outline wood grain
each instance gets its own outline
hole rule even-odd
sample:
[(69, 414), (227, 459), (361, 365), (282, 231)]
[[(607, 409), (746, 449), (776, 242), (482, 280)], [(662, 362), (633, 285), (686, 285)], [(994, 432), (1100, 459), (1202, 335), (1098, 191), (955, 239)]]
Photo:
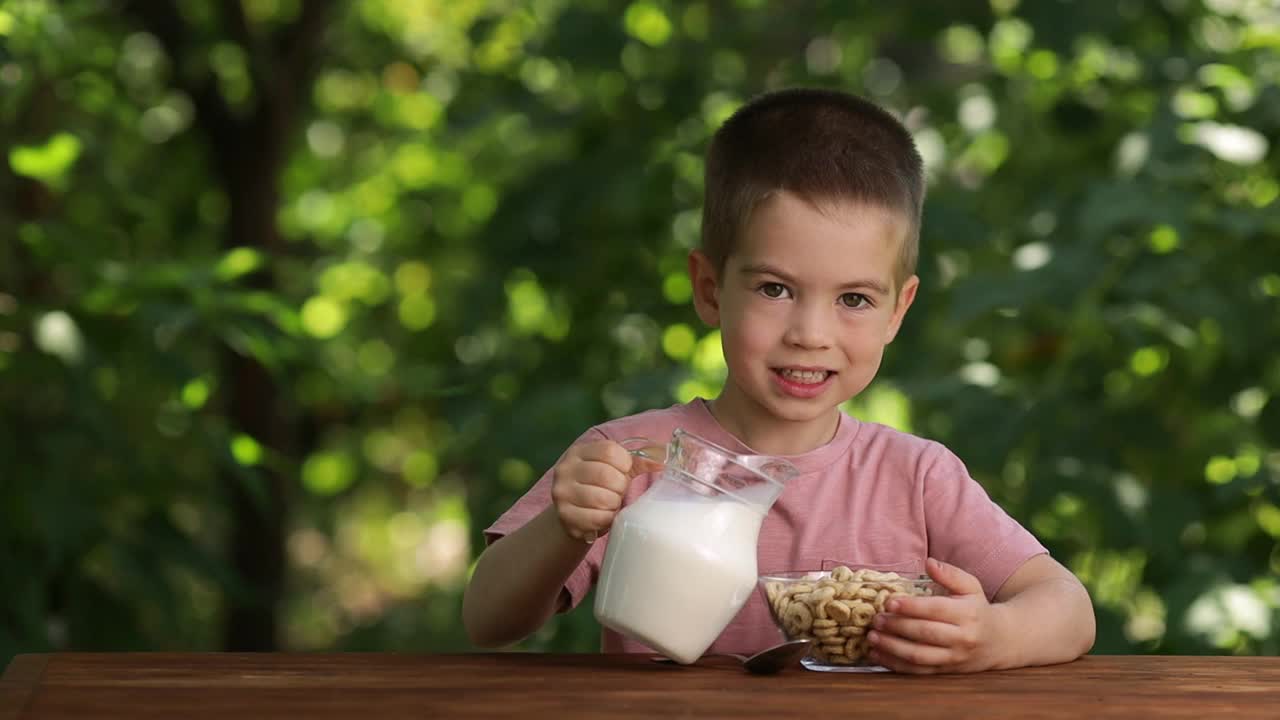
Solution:
[(0, 720), (14, 720), (20, 718), (40, 682), (50, 657), (46, 655), (22, 655), (13, 659), (0, 679)]
[(515, 653), (447, 655), (348, 654), (208, 654), (124, 653), (33, 655), (16, 657), (0, 683), (0, 719), (40, 720), (65, 717), (128, 718), (302, 717), (457, 718), (507, 716), (561, 718), (571, 714), (605, 718), (700, 717), (775, 717), (822, 709), (823, 715), (929, 718), (983, 717), (1004, 718), (1212, 717), (1280, 717), (1280, 657), (1089, 656), (1071, 664), (968, 675), (917, 677), (881, 673), (836, 675), (795, 669), (770, 677), (748, 676), (728, 658), (705, 658), (693, 667), (661, 665), (637, 655), (550, 655)]

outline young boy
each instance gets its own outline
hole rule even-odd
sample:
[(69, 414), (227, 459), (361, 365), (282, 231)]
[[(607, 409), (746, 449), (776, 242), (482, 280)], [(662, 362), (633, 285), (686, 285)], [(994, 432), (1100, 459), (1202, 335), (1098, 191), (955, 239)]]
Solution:
[[(638, 435), (664, 442), (678, 426), (737, 452), (784, 456), (799, 468), (763, 522), (757, 547), (760, 570), (819, 569), (824, 561), (882, 565), (927, 557), (926, 571), (950, 592), (948, 596), (893, 599), (869, 635), (873, 661), (902, 673), (967, 672), (1071, 661), (1092, 648), (1096, 623), (1087, 590), (1033, 536), (992, 502), (955, 455), (939, 444), (846, 416), (838, 407), (869, 385), (917, 292), (916, 261), (924, 187), (922, 161), (907, 130), (888, 113), (860, 98), (832, 91), (797, 89), (762, 95), (739, 110), (718, 130), (708, 151), (701, 247), (688, 258), (696, 310), (702, 320), (721, 331), (728, 376), (720, 396), (605, 422), (585, 432), (527, 494), (485, 532), (491, 544), (481, 555), (465, 595), (463, 617), (469, 636), (479, 646), (500, 646), (525, 638), (553, 615), (578, 605), (597, 578), (615, 513), (642, 493), (652, 479), (616, 441)], [(753, 596), (708, 651), (750, 654), (782, 640), (761, 597)], [(647, 652), (648, 648), (606, 629), (602, 639), (605, 652)]]

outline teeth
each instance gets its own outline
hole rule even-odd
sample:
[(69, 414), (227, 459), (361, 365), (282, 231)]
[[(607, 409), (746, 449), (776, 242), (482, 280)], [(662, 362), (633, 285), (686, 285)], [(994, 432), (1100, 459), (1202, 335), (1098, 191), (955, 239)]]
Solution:
[(815, 384), (824, 381), (829, 375), (829, 371), (803, 371), (787, 369), (783, 369), (779, 371), (784, 377), (795, 382), (810, 384)]

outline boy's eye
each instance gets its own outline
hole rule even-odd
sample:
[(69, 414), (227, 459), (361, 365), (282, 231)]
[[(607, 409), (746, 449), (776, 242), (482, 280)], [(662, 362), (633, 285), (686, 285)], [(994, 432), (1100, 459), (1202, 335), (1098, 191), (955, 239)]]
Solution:
[(860, 293), (846, 293), (840, 296), (840, 301), (843, 306), (854, 309), (863, 307), (869, 304), (869, 299), (864, 295)]
[(764, 296), (774, 299), (778, 299), (784, 297), (788, 292), (787, 288), (783, 285), (778, 283), (763, 283), (758, 289)]

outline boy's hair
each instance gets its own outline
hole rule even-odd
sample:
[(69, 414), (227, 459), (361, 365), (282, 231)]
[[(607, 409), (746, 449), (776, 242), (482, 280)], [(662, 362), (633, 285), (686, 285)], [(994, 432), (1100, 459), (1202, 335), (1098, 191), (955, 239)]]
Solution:
[(833, 90), (794, 88), (759, 95), (737, 110), (715, 133), (707, 153), (701, 247), (719, 274), (757, 204), (776, 191), (786, 190), (814, 204), (840, 200), (864, 202), (900, 212), (910, 223), (894, 270), (897, 288), (915, 272), (924, 193), (923, 164), (909, 131), (889, 113), (861, 97)]

